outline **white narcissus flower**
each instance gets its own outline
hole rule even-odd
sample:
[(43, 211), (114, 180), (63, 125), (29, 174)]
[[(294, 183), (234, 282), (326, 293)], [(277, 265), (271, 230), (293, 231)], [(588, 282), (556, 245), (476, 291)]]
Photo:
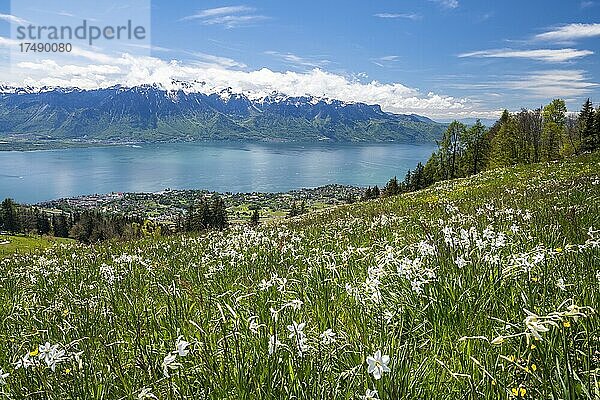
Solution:
[(362, 398), (360, 399), (369, 400), (374, 400), (378, 399), (378, 392), (375, 390), (373, 390), (367, 389), (365, 395), (360, 397)]
[(307, 323), (297, 323), (293, 320), (292, 324), (287, 326), (287, 328), (290, 332), (289, 337), (291, 339), (295, 339), (298, 349), (300, 357), (310, 348), (307, 342), (308, 341), (306, 335), (303, 331)]
[(326, 345), (329, 344), (334, 343), (336, 340), (336, 333), (330, 328), (326, 330), (321, 334), (322, 343)]
[(23, 357), (22, 359), (18, 360), (15, 364), (15, 369), (24, 368), (22, 369), (27, 369), (36, 365), (36, 363), (35, 359), (32, 359), (30, 354), (28, 351)]
[(285, 305), (286, 307), (290, 307), (294, 310), (300, 310), (303, 304), (304, 304), (302, 300), (298, 299), (293, 299), (295, 300), (292, 300), (286, 304)]
[(145, 388), (142, 389), (138, 395), (138, 400), (155, 399), (157, 399), (157, 397), (152, 393), (150, 388), (145, 387)]
[(461, 256), (458, 256), (455, 261), (456, 264), (458, 268), (462, 269), (463, 268), (467, 265), (468, 261), (463, 258), (465, 257)]
[(43, 360), (47, 357), (50, 352), (52, 347), (49, 342), (46, 342), (44, 345), (40, 345), (39, 348), (39, 357), (42, 361)]
[(164, 376), (168, 378), (169, 376), (170, 378), (169, 372), (170, 368), (172, 370), (177, 369), (177, 367), (181, 364), (179, 364), (175, 362), (177, 355), (176, 353), (168, 353), (164, 358), (164, 359), (161, 366), (162, 366)]
[(266, 326), (263, 324), (259, 324), (258, 320), (258, 316), (253, 316), (249, 318), (249, 329), (252, 333), (257, 334), (259, 333), (259, 330), (260, 328)]
[(287, 329), (290, 331), (289, 338), (294, 338), (295, 336), (302, 337), (304, 336), (303, 328), (304, 329), (306, 325), (306, 323), (299, 323), (299, 324), (294, 321), (293, 321), (291, 325), (287, 325)]
[(190, 345), (190, 342), (185, 341), (182, 336), (181, 336), (177, 338), (176, 343), (176, 348), (175, 353), (182, 357), (186, 356), (189, 352), (190, 351), (186, 348)]
[(388, 366), (390, 359), (388, 355), (382, 355), (381, 350), (377, 350), (373, 356), (367, 357), (368, 373), (373, 374), (373, 377), (377, 380), (381, 379), (383, 373), (392, 371)]
[[(540, 317), (532, 313), (527, 310), (524, 311), (529, 315), (525, 318), (524, 323), (530, 334), (532, 334), (537, 340), (542, 340), (540, 333), (544, 333), (549, 331), (549, 327), (546, 327), (544, 323), (540, 321)], [(556, 325), (555, 322), (551, 324)]]
[(10, 375), (9, 373), (5, 373), (1, 367), (0, 369), (0, 385), (6, 385), (6, 378)]
[(269, 339), (269, 355), (271, 355), (276, 352), (278, 348), (281, 344), (275, 335), (271, 335)]
[(65, 360), (66, 358), (66, 354), (65, 350), (58, 350), (58, 345), (54, 345), (46, 356), (45, 359), (46, 364), (50, 367), (52, 371), (55, 371), (56, 365), (56, 364), (61, 362)]

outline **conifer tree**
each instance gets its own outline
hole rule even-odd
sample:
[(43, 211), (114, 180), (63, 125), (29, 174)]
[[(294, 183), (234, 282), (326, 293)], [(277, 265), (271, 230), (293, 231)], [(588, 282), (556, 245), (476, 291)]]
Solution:
[(600, 107), (598, 107), (595, 112), (594, 123), (594, 130), (593, 128), (594, 134), (594, 139), (595, 137), (594, 144), (594, 150), (596, 150), (600, 149)]
[(400, 186), (399, 184), (396, 176), (395, 176), (391, 179), (390, 179), (386, 185), (383, 190), (383, 196), (387, 197), (396, 195), (400, 193)]
[(374, 199), (376, 199), (380, 197), (381, 195), (380, 189), (379, 189), (377, 185), (376, 184), (372, 191), (372, 195)]
[(255, 226), (259, 224), (260, 222), (260, 213), (258, 209), (254, 209), (251, 215), (250, 220), (251, 225)]
[(596, 143), (595, 120), (595, 114), (594, 109), (589, 97), (583, 105), (578, 117), (578, 128), (580, 132), (581, 144), (581, 149), (584, 151), (590, 151), (596, 149)]
[(10, 198), (6, 198), (0, 206), (0, 213), (2, 214), (3, 228), (7, 231), (12, 233), (16, 233), (20, 231), (20, 225), (18, 216), (17, 211), (17, 206), (15, 202)]

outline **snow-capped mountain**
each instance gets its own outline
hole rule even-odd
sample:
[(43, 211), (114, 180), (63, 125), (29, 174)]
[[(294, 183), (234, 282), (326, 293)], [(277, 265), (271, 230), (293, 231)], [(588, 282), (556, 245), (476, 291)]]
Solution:
[(156, 85), (146, 85), (131, 87), (119, 86), (90, 90), (56, 87), (20, 87), (0, 86), (0, 136), (107, 141), (169, 141), (224, 140), (303, 141), (323, 140), (338, 141), (387, 141), (418, 142), (431, 141), (438, 137), (445, 126), (422, 116), (393, 114), (382, 111), (380, 106), (310, 96), (292, 97), (279, 93), (272, 93), (261, 97), (248, 93), (237, 93), (229, 88), (216, 90), (201, 82), (175, 82), (168, 88)]

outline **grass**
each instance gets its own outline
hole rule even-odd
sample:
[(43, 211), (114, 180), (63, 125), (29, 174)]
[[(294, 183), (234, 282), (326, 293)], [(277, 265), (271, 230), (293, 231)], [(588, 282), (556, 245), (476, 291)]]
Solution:
[[(0, 389), (6, 398), (105, 399), (182, 398), (205, 399), (295, 398), (300, 399), (358, 399), (376, 395), (381, 399), (597, 399), (599, 395), (600, 323), (595, 309), (600, 303), (600, 156), (590, 155), (562, 162), (490, 171), (469, 179), (442, 183), (421, 192), (313, 212), (302, 217), (265, 223), (255, 230), (240, 226), (227, 232), (98, 245), (60, 244), (33, 255), (16, 255), (0, 262)], [(389, 357), (389, 372), (371, 374), (366, 363), (379, 351)]]
[(53, 245), (57, 243), (65, 243), (71, 241), (68, 239), (57, 238), (45, 236), (34, 236), (20, 235), (16, 236), (8, 235), (0, 235), (0, 243), (5, 243), (0, 245), (0, 259), (10, 256), (17, 252), (22, 253), (30, 253)]

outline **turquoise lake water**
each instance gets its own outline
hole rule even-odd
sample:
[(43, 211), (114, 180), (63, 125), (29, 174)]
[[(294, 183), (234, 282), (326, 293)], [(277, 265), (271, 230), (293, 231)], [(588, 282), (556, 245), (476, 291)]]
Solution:
[(64, 197), (87, 194), (117, 192), (153, 192), (167, 189), (203, 189), (222, 192), (279, 192), (305, 187), (315, 187), (333, 183), (363, 186), (384, 185), (390, 177), (396, 175), (402, 180), (408, 169), (413, 169), (419, 161), (425, 162), (435, 149), (435, 145), (381, 144), (306, 144), (204, 143), (179, 143), (175, 144), (150, 144), (138, 146), (122, 146), (22, 152), (0, 152), (0, 198), (11, 197), (19, 202), (32, 203)]

